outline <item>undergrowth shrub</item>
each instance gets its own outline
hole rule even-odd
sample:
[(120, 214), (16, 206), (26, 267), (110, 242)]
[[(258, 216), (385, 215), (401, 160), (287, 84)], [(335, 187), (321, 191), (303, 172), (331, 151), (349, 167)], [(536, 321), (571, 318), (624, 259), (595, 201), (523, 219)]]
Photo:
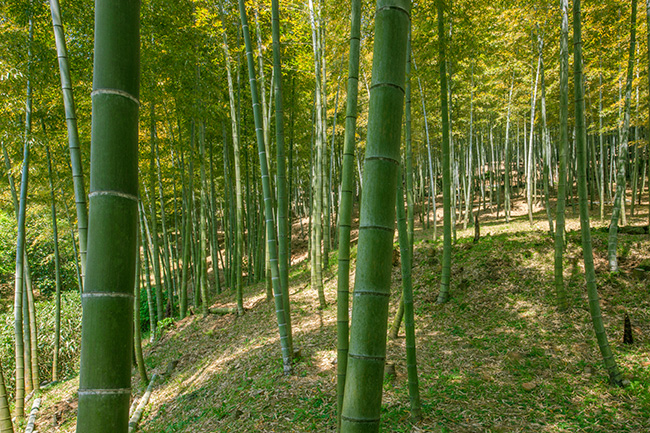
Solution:
[[(60, 348), (59, 359), (59, 378), (64, 379), (76, 375), (79, 370), (81, 331), (81, 308), (80, 297), (77, 291), (62, 292), (61, 305)], [(55, 312), (55, 299), (50, 299), (36, 301), (36, 311), (38, 331), (38, 350), (39, 372), (41, 383), (46, 383), (51, 381), (53, 354), (54, 350)], [(13, 311), (5, 311), (0, 316), (0, 360), (7, 388), (12, 397), (15, 390), (15, 377), (14, 373), (15, 359), (14, 319)]]

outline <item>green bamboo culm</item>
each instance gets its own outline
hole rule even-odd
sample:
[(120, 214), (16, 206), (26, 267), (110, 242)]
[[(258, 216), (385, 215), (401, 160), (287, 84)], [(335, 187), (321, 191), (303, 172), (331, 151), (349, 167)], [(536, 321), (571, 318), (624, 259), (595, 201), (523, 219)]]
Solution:
[(405, 90), (405, 143), (406, 147), (405, 151), (406, 173), (406, 194), (407, 210), (406, 208), (407, 219), (408, 241), (409, 241), (411, 256), (413, 252), (414, 230), (414, 210), (413, 187), (413, 162), (412, 139), (411, 100), (411, 59), (412, 55), (411, 48), (411, 30), (409, 25), (409, 35), (407, 45), (406, 79)]
[[(405, 83), (405, 135), (406, 153), (405, 157), (406, 173), (406, 177), (407, 223), (408, 240), (410, 245), (409, 249), (412, 256), (413, 247), (414, 225), (413, 196), (412, 152), (411, 115), (411, 36), (409, 31), (409, 36), (407, 44), (406, 85)], [(390, 327), (389, 334), (390, 338), (397, 338), (404, 315), (404, 299), (402, 294), (399, 303), (398, 310)]]
[(288, 288), (289, 260), (288, 249), (290, 232), (288, 223), (287, 176), (284, 137), (284, 114), (282, 100), (282, 74), (281, 65), (279, 9), (278, 0), (272, 0), (272, 28), (273, 50), (275, 97), (276, 144), (277, 166), (277, 187), (278, 225), (278, 251), (280, 282), (283, 298), (283, 306), (289, 352), (293, 355), (293, 347), (289, 292)]
[(2, 365), (0, 363), (0, 433), (14, 433), (13, 427), (9, 405), (8, 396), (5, 384), (4, 377), (2, 369)]
[(15, 282), (14, 316), (15, 336), (15, 348), (16, 370), (14, 418), (19, 421), (24, 418), (25, 381), (31, 378), (25, 378), (26, 363), (31, 361), (24, 356), (23, 330), (24, 292), (26, 258), (25, 249), (25, 228), (27, 193), (28, 189), (29, 159), (31, 135), (32, 103), (32, 92), (30, 74), (31, 68), (33, 33), (33, 20), (30, 15), (29, 26), (28, 59), (27, 90), (26, 94), (25, 127), (23, 158), (23, 164), (21, 180), (19, 205), (17, 215), (16, 269)]
[(313, 133), (314, 141), (312, 170), (311, 223), (311, 255), (310, 259), (311, 281), (311, 287), (317, 289), (320, 309), (324, 309), (327, 304), (324, 293), (322, 272), (323, 266), (323, 260), (327, 261), (328, 257), (323, 252), (323, 225), (322, 221), (323, 211), (323, 160), (325, 143), (324, 138), (326, 134), (323, 130), (324, 126), (323, 101), (323, 85), (320, 43), (320, 27), (317, 23), (317, 13), (312, 0), (308, 0), (310, 15), (310, 22), (312, 33), (312, 41), (314, 60), (315, 92), (314, 129)]
[(608, 255), (609, 267), (611, 272), (618, 272), (617, 247), (618, 222), (621, 215), (621, 210), (624, 206), (626, 186), (626, 178), (625, 167), (628, 161), (628, 147), (630, 120), (631, 92), (632, 86), (634, 66), (636, 39), (636, 26), (637, 4), (637, 0), (632, 0), (631, 11), (630, 43), (628, 55), (628, 61), (627, 78), (625, 90), (624, 115), (623, 126), (621, 130), (619, 140), (620, 144), (618, 162), (618, 171), (616, 181), (616, 191), (609, 230), (608, 243)]
[(46, 146), (46, 152), (48, 164), (48, 168), (49, 180), (52, 204), (51, 205), (52, 225), (54, 249), (55, 273), (55, 285), (56, 289), (55, 298), (55, 336), (52, 367), (52, 382), (58, 381), (58, 366), (60, 346), (61, 287), (61, 279), (58, 240), (58, 234), (56, 204), (54, 191), (53, 172), (50, 153), (49, 146)]
[(586, 150), (586, 134), (584, 108), (584, 89), (582, 69), (582, 48), (580, 0), (573, 0), (574, 59), (574, 78), (576, 145), (576, 155), (578, 159), (578, 185), (580, 217), (585, 273), (590, 312), (597, 340), (604, 362), (607, 371), (613, 384), (622, 386), (623, 382), (608, 341), (602, 318), (596, 284), (589, 219), (586, 172), (587, 159)]
[(201, 187), (200, 192), (199, 227), (199, 242), (200, 252), (199, 256), (200, 292), (202, 302), (201, 305), (201, 310), (204, 317), (208, 315), (209, 311), (208, 309), (210, 305), (207, 275), (207, 260), (206, 256), (207, 246), (207, 226), (206, 228), (207, 218), (206, 212), (207, 204), (207, 194), (205, 164), (206, 159), (205, 150), (205, 123), (202, 121), (199, 131), (199, 153), (201, 161), (200, 168), (200, 173)]
[(568, 306), (567, 298), (563, 280), (563, 261), (565, 218), (567, 149), (568, 145), (568, 43), (568, 0), (559, 0), (562, 12), (561, 23), (560, 54), (560, 139), (558, 145), (558, 158), (559, 168), (556, 213), (556, 219), (554, 267), (556, 293), (560, 310), (565, 310)]
[(134, 350), (137, 363), (138, 371), (140, 375), (141, 383), (146, 385), (149, 381), (147, 373), (142, 350), (141, 337), (140, 308), (140, 273), (141, 269), (140, 252), (140, 239), (138, 234), (138, 240), (136, 248), (136, 256), (134, 294)]
[(82, 303), (83, 309), (80, 377), (77, 433), (124, 433), (128, 429), (133, 331), (133, 291), (135, 280), (135, 268), (138, 208), (138, 139), (140, 40), (139, 36), (140, 2), (125, 0), (95, 0), (95, 45), (92, 106), (90, 188), (89, 200), (90, 204), (87, 267)]
[(404, 198), (402, 182), (398, 179), (397, 200), (396, 206), (398, 231), (401, 259), (402, 283), (402, 297), (404, 309), (404, 321), (406, 336), (406, 349), (408, 384), (411, 413), (411, 421), (416, 422), (422, 418), (418, 376), (417, 369), (417, 361), (415, 339), (415, 332), (413, 298), (412, 283), (412, 259), (413, 255), (412, 251), (413, 245), (409, 237), (404, 206)]
[[(650, 0), (646, 0), (646, 10), (647, 22), (650, 22)], [(647, 33), (647, 38), (648, 42), (647, 46), (648, 52), (648, 63), (650, 66), (650, 30)], [(647, 146), (650, 152), (650, 134), (648, 134), (648, 144)], [(648, 223), (650, 226), (650, 199), (649, 204)], [(650, 74), (646, 74), (648, 75), (649, 87), (650, 85)], [(650, 168), (648, 171), (649, 179), (650, 177)], [(648, 116), (648, 121), (650, 124), (650, 116)], [(650, 101), (650, 91), (648, 95)], [(650, 112), (650, 102), (648, 106)]]
[[(140, 238), (140, 245), (142, 245), (144, 264), (144, 276), (146, 283), (147, 300), (149, 316), (149, 334), (151, 344), (155, 341), (157, 334), (156, 330), (155, 309), (153, 298), (153, 291), (151, 285), (149, 257), (149, 247), (146, 234), (145, 213), (144, 206), (141, 200), (139, 202), (139, 216)], [(187, 297), (185, 295), (185, 301), (187, 301)], [(189, 259), (183, 262), (185, 264)], [(183, 270), (187, 267), (183, 266)]]
[(258, 99), (253, 56), (251, 46), (250, 35), (244, 0), (239, 0), (240, 15), (245, 44), (254, 117), (264, 199), (264, 211), (266, 223), (267, 247), (270, 255), (271, 275), (275, 306), (280, 338), (284, 373), (288, 375), (291, 371), (291, 359), (292, 355), (290, 351), (285, 316), (283, 299), (278, 264), (278, 252), (275, 234), (276, 230), (273, 217), (272, 200), (267, 159), (264, 143), (261, 108)]
[(158, 243), (157, 214), (155, 189), (156, 185), (155, 156), (155, 149), (157, 137), (156, 131), (155, 108), (155, 103), (152, 102), (150, 108), (150, 143), (151, 147), (150, 156), (150, 161), (149, 178), (151, 194), (149, 202), (150, 212), (151, 217), (150, 222), (150, 230), (151, 234), (150, 238), (152, 254), (151, 269), (154, 275), (156, 299), (156, 306), (157, 320), (160, 321), (164, 318), (163, 293), (160, 265), (160, 251)]
[(400, 155), (400, 142), (404, 102), (407, 47), (411, 5), (409, 0), (378, 0), (375, 18), (375, 39), (369, 109), (367, 145), (365, 157), (355, 286), (347, 370), (340, 429), (342, 433), (361, 432), (375, 432), (379, 431), (384, 367), (386, 351), (386, 339), (391, 272), (392, 248), (395, 220), (395, 203)]
[(88, 216), (86, 204), (86, 196), (84, 184), (80, 147), (74, 99), (64, 31), (61, 18), (59, 0), (50, 0), (50, 8), (54, 32), (64, 104), (72, 171), (74, 192), (77, 215), (77, 227), (79, 239), (79, 251), (81, 259), (81, 284), (83, 284), (83, 278), (85, 274), (87, 249)]
[(338, 270), (337, 281), (337, 425), (340, 429), (340, 421), (346, 377), (346, 373), (349, 342), (349, 281), (350, 259), (350, 235), (353, 203), (355, 134), (356, 129), (359, 67), (361, 8), (361, 0), (351, 0), (351, 15), (350, 50), (348, 68), (346, 114), (341, 182), (341, 188), (339, 208)]
[(223, 30), (222, 34), (223, 40), (224, 55), (226, 66), (228, 84), (231, 125), (233, 148), (235, 184), (235, 196), (236, 200), (235, 205), (236, 222), (235, 226), (235, 249), (234, 262), (236, 278), (235, 279), (235, 292), (238, 316), (244, 314), (242, 287), (243, 214), (243, 202), (240, 163), (240, 149), (238, 129), (238, 119), (231, 68), (223, 6), (221, 0), (219, 4), (221, 21)]
[(437, 0), (439, 52), (439, 67), (441, 94), (440, 98), (441, 102), (442, 128), (442, 154), (443, 208), (443, 249), (441, 282), (440, 291), (437, 300), (438, 304), (445, 303), (449, 298), (449, 291), (451, 271), (452, 224), (451, 207), (450, 143), (449, 130), (448, 94), (447, 83), (446, 60), (446, 46), (444, 24), (444, 7), (443, 0)]

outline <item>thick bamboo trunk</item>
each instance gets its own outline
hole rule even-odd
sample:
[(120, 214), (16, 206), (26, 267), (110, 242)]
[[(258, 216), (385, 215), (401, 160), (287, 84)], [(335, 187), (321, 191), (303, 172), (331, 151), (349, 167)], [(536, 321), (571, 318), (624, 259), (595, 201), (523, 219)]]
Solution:
[(135, 264), (138, 209), (138, 168), (139, 54), (140, 3), (123, 0), (97, 0), (95, 4), (95, 50), (92, 100), (93, 108), (91, 145), (90, 216), (87, 268), (83, 298), (81, 358), (77, 433), (123, 433), (127, 431), (129, 410), (133, 329), (133, 291), (135, 279)]
[(384, 366), (386, 351), (386, 337), (393, 239), (395, 219), (395, 201), (398, 177), (401, 127), (403, 111), (408, 32), (410, 20), (410, 0), (378, 0), (375, 21), (375, 42), (369, 116), (367, 147), (364, 166), (364, 183), (360, 215), (360, 223), (355, 287), (346, 382), (341, 420), (341, 433), (379, 431)]

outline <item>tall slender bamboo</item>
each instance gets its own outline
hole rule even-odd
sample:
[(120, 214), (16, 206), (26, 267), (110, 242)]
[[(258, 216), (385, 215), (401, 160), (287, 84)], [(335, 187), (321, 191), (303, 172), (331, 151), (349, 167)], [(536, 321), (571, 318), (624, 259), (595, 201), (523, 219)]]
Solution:
[[(650, 0), (646, 0), (646, 10), (647, 22), (650, 22)], [(648, 55), (648, 63), (650, 66), (650, 30), (647, 33), (647, 37), (648, 45), (647, 43)], [(650, 158), (650, 138), (650, 134), (647, 134), (648, 143), (646, 147), (647, 148), (648, 156)], [(648, 222), (650, 226), (650, 198), (649, 200), (649, 205)], [(648, 175), (650, 179), (650, 164), (649, 164), (648, 168)], [(650, 74), (646, 74), (648, 75), (649, 86), (650, 84)], [(650, 124), (650, 117), (649, 115), (648, 120)], [(650, 92), (648, 95), (650, 101)], [(648, 106), (650, 112), (650, 103)], [(650, 180), (649, 183), (650, 185)]]
[[(469, 222), (472, 218), (472, 207), (473, 199), (472, 195), (473, 185), (472, 177), (473, 173), (473, 160), (472, 156), (473, 144), (473, 114), (474, 84), (474, 68), (472, 63), (471, 70), (470, 93), (470, 99), (469, 140), (467, 145), (468, 151), (465, 167), (465, 174), (463, 177), (463, 183), (465, 186), (465, 215), (463, 219), (463, 229), (467, 228)], [(477, 152), (477, 157), (479, 160), (479, 176), (482, 168), (480, 160), (481, 154)], [(479, 147), (477, 139), (477, 150)], [(484, 190), (482, 189), (483, 194), (482, 195), (484, 198)], [(480, 202), (479, 204), (479, 211), (480, 209)]]
[[(320, 86), (321, 96), (320, 99), (322, 120), (320, 129), (322, 137), (320, 144), (320, 170), (319, 174), (321, 178), (320, 182), (322, 191), (320, 192), (322, 220), (322, 235), (321, 233), (322, 247), (321, 266), (323, 270), (329, 268), (329, 255), (331, 248), (331, 213), (330, 196), (331, 186), (328, 182), (328, 166), (327, 149), (328, 145), (327, 132), (327, 79), (327, 62), (325, 36), (325, 26), (322, 15), (322, 0), (316, 0), (316, 10), (318, 57), (320, 64), (320, 77), (316, 77), (320, 80), (320, 85), (316, 87), (316, 92)], [(318, 281), (323, 281), (321, 276)], [(324, 306), (324, 302), (320, 305)]]
[(313, 174), (312, 181), (312, 203), (311, 207), (312, 217), (312, 236), (311, 277), (312, 287), (317, 289), (320, 308), (326, 308), (326, 302), (324, 294), (322, 276), (322, 260), (328, 260), (327, 256), (322, 255), (323, 227), (322, 223), (323, 203), (323, 148), (325, 144), (323, 140), (324, 135), (323, 130), (325, 126), (323, 122), (322, 79), (322, 66), (320, 60), (320, 50), (319, 35), (313, 1), (309, 0), (310, 20), (312, 35), (312, 43), (314, 56), (315, 84), (315, 127), (314, 136), (315, 142), (314, 161), (312, 165)]
[[(83, 290), (81, 273), (79, 260), (79, 256), (75, 234), (73, 226), (72, 221), (67, 203), (64, 198), (62, 201), (65, 215), (66, 219), (69, 223), (70, 233), (71, 242), (73, 247), (74, 261), (76, 275), (79, 294), (82, 294)], [(66, 196), (63, 190), (63, 186), (60, 184), (59, 189), (62, 198)]]
[(25, 331), (25, 340), (29, 339), (29, 344), (25, 346), (30, 348), (29, 355), (31, 380), (33, 390), (37, 392), (40, 390), (40, 377), (38, 363), (38, 330), (36, 320), (36, 312), (34, 296), (32, 288), (31, 275), (28, 268), (26, 259), (24, 271), (25, 275), (25, 284), (24, 288), (26, 296), (27, 318), (29, 322), (29, 326), (24, 328), (29, 330), (28, 335)]
[[(544, 198), (547, 218), (549, 226), (549, 232), (553, 237), (555, 234), (552, 213), (551, 209), (549, 188), (552, 181), (550, 163), (550, 153), (551, 143), (550, 135), (547, 124), (546, 105), (545, 65), (544, 67), (543, 55), (540, 55), (540, 75), (541, 97), (542, 134), (541, 145), (541, 150), (542, 160)], [(540, 34), (539, 38), (539, 49), (542, 54), (544, 45), (544, 39)]]
[[(412, 145), (411, 122), (411, 35), (409, 30), (409, 35), (407, 43), (407, 56), (406, 71), (405, 94), (405, 105), (404, 120), (405, 132), (404, 136), (405, 141), (406, 191), (406, 195), (407, 207), (406, 212), (408, 241), (410, 246), (409, 248), (412, 254), (413, 245), (414, 225), (413, 194)], [(399, 330), (404, 314), (404, 296), (403, 292), (400, 298), (398, 310), (390, 327), (388, 335), (392, 338), (397, 338)]]
[(277, 163), (277, 178), (278, 234), (278, 254), (280, 281), (283, 297), (283, 306), (289, 350), (293, 356), (293, 345), (288, 282), (289, 266), (288, 241), (290, 234), (287, 215), (288, 211), (286, 162), (284, 136), (284, 115), (282, 99), (283, 95), (282, 88), (282, 77), (280, 43), (280, 29), (278, 0), (272, 0), (272, 29), (273, 47), (275, 108)]
[(609, 230), (608, 243), (608, 257), (610, 272), (618, 272), (617, 247), (618, 222), (620, 217), (624, 218), (625, 214), (624, 208), (625, 204), (626, 179), (625, 168), (628, 158), (628, 147), (630, 116), (631, 94), (634, 66), (636, 35), (636, 24), (637, 4), (637, 0), (632, 0), (631, 13), (630, 41), (628, 63), (626, 87), (625, 88), (624, 117), (622, 129), (620, 130), (619, 143), (618, 171), (616, 181), (616, 191)]
[(605, 173), (605, 150), (603, 138), (603, 108), (602, 85), (603, 87), (602, 78), (602, 61), (599, 55), (599, 103), (598, 107), (599, 119), (599, 139), (600, 151), (599, 160), (600, 164), (599, 169), (599, 175), (601, 180), (600, 185), (600, 201), (599, 205), (600, 211), (600, 220), (604, 221), (604, 215), (605, 189), (606, 182)]
[(397, 187), (397, 220), (401, 258), (402, 284), (402, 296), (404, 308), (406, 340), (407, 371), (411, 413), (411, 419), (416, 422), (422, 418), (417, 366), (416, 347), (413, 302), (412, 279), (412, 255), (413, 245), (408, 233), (404, 208), (404, 197), (401, 179), (398, 178)]
[(156, 187), (155, 154), (155, 150), (157, 138), (155, 114), (155, 103), (152, 101), (150, 109), (150, 142), (151, 146), (150, 159), (149, 178), (151, 193), (149, 203), (151, 219), (151, 244), (153, 256), (152, 269), (156, 286), (155, 290), (156, 296), (156, 303), (157, 321), (163, 320), (164, 316), (163, 298), (162, 281), (160, 273), (160, 258), (159, 254), (157, 222), (156, 197), (155, 193)]
[(54, 248), (55, 272), (56, 293), (55, 296), (55, 332), (52, 369), (52, 381), (58, 381), (58, 366), (60, 346), (60, 330), (61, 296), (61, 289), (60, 266), (58, 242), (58, 238), (56, 204), (54, 191), (53, 174), (49, 146), (46, 146), (46, 151), (48, 163), (48, 169), (51, 198), (52, 203), (51, 208), (53, 236)]
[[(511, 162), (509, 138), (511, 118), (512, 96), (513, 96), (515, 72), (513, 69), (513, 71), (508, 99), (508, 104), (505, 135), (504, 150), (504, 211), (506, 223), (509, 223), (511, 212), (511, 191), (510, 186), (511, 182), (510, 178), (511, 170)], [(518, 165), (517, 167), (517, 173), (518, 171)]]
[(405, 92), (405, 113), (404, 111), (405, 135), (406, 189), (406, 194), (407, 210), (406, 208), (409, 247), (412, 255), (414, 235), (414, 209), (413, 186), (413, 157), (411, 125), (412, 127), (411, 114), (411, 59), (412, 55), (411, 46), (411, 30), (409, 25), (409, 31), (407, 43), (407, 54)]
[(85, 291), (82, 298), (83, 306), (81, 360), (77, 433), (123, 433), (127, 431), (131, 390), (130, 385), (133, 336), (133, 299), (138, 209), (138, 169), (139, 47), (140, 3), (127, 0), (95, 0), (95, 46), (92, 106), (89, 237)]
[(79, 239), (79, 248), (81, 259), (81, 284), (83, 284), (83, 276), (85, 276), (87, 249), (88, 215), (86, 203), (86, 196), (83, 177), (83, 170), (81, 161), (80, 142), (78, 132), (73, 92), (64, 31), (61, 19), (59, 0), (50, 0), (50, 7), (54, 31), (64, 104), (67, 129), (75, 199), (77, 215), (77, 227)]
[(367, 147), (364, 165), (364, 182), (360, 215), (358, 250), (350, 342), (341, 424), (341, 433), (379, 431), (384, 366), (386, 351), (386, 338), (393, 238), (395, 221), (395, 204), (398, 176), (401, 128), (403, 112), (407, 49), (411, 5), (409, 0), (378, 0), (375, 18), (375, 40), (369, 110)]
[[(152, 292), (151, 281), (148, 238), (146, 234), (146, 217), (142, 200), (139, 203), (139, 218), (140, 236), (143, 253), (144, 263), (144, 276), (145, 280), (149, 315), (150, 337), (150, 343), (156, 340), (156, 327), (157, 323), (155, 319), (155, 309)], [(186, 296), (185, 297), (185, 301), (187, 301)]]
[(337, 297), (337, 424), (340, 429), (340, 421), (346, 377), (347, 361), (349, 345), (349, 282), (350, 260), (350, 235), (352, 215), (354, 188), (354, 171), (355, 133), (356, 129), (360, 42), (361, 0), (351, 0), (351, 28), (350, 32), (346, 111), (345, 132), (344, 139), (339, 210)]
[(558, 145), (559, 172), (556, 211), (555, 252), (554, 258), (555, 262), (554, 272), (555, 278), (555, 287), (560, 309), (565, 310), (568, 305), (563, 279), (563, 261), (565, 218), (566, 184), (566, 170), (567, 158), (566, 154), (568, 139), (568, 61), (568, 0), (559, 0), (562, 12), (561, 23), (560, 52), (560, 139)]
[(284, 372), (286, 374), (291, 374), (291, 353), (289, 348), (282, 292), (280, 285), (280, 280), (277, 254), (276, 231), (273, 215), (267, 158), (262, 127), (261, 111), (257, 96), (257, 88), (252, 50), (244, 0), (239, 0), (239, 7), (245, 44), (249, 74), (249, 78), (256, 134), (264, 197), (264, 211), (266, 223), (266, 230), (268, 243), (267, 248), (270, 254), (271, 273), (277, 321), (279, 330)]
[(27, 89), (26, 98), (23, 162), (17, 223), (16, 267), (15, 284), (14, 318), (15, 334), (16, 382), (14, 415), (18, 421), (24, 418), (25, 370), (25, 363), (30, 361), (24, 358), (23, 327), (23, 296), (25, 262), (25, 224), (29, 166), (29, 158), (31, 134), (32, 99), (31, 76), (32, 51), (33, 35), (33, 18), (30, 14), (29, 25), (28, 60)]
[[(646, 134), (647, 136), (648, 143), (646, 147), (646, 151), (648, 156), (648, 168), (647, 172), (650, 179), (650, 134)], [(647, 22), (650, 22), (650, 0), (646, 0), (646, 12)], [(647, 47), (648, 51), (647, 53), (648, 57), (648, 63), (650, 66), (650, 30), (647, 33), (647, 39), (648, 43)], [(648, 222), (650, 226), (650, 198), (649, 200), (649, 205)], [(650, 74), (647, 74), (649, 83), (650, 85)], [(650, 115), (647, 120), (650, 122)], [(650, 101), (650, 92), (648, 95)], [(648, 107), (650, 112), (650, 104)]]
[[(422, 105), (423, 116), (425, 128), (425, 132), (427, 143), (428, 164), (430, 185), (430, 198), (432, 203), (432, 207), (434, 227), (434, 239), (437, 239), (437, 224), (436, 211), (437, 213), (435, 196), (436, 186), (436, 181), (434, 173), (433, 162), (429, 132), (429, 128), (425, 100), (420, 77), (418, 77), (418, 85), (420, 93)], [(414, 68), (417, 71), (416, 61), (412, 60)]]
[(223, 47), (225, 59), (228, 84), (230, 113), (234, 160), (235, 190), (235, 195), (236, 199), (235, 206), (236, 219), (235, 224), (236, 235), (235, 236), (235, 252), (234, 261), (236, 278), (235, 283), (235, 293), (238, 315), (244, 314), (243, 304), (242, 285), (241, 273), (242, 275), (242, 256), (243, 234), (243, 205), (240, 162), (240, 148), (238, 130), (238, 120), (232, 75), (231, 70), (230, 57), (224, 19), (224, 13), (222, 3), (219, 3), (223, 30)]
[[(182, 319), (187, 316), (188, 304), (188, 282), (190, 278), (191, 267), (191, 250), (192, 228), (192, 204), (190, 188), (184, 180), (184, 200), (185, 206), (183, 207), (184, 213), (184, 223), (183, 246), (180, 295), (180, 315)], [(181, 152), (181, 168), (184, 168), (184, 156)], [(190, 180), (193, 173), (193, 164), (189, 172)]]
[(30, 337), (31, 333), (31, 327), (29, 307), (29, 301), (27, 293), (29, 292), (26, 281), (27, 280), (26, 275), (24, 277), (22, 290), (23, 296), (23, 311), (22, 315), (23, 321), (23, 352), (25, 363), (25, 392), (28, 396), (33, 389), (34, 383), (33, 384), (32, 366), (31, 362), (32, 356), (32, 352), (31, 348), (32, 346)]
[[(141, 340), (140, 305), (140, 259), (139, 242), (137, 242), (136, 264), (135, 269), (134, 300), (134, 348), (135, 356), (137, 363), (138, 371), (140, 375), (141, 383), (145, 384), (149, 382), (143, 355)], [(139, 234), (135, 235), (139, 238)]]
[[(634, 127), (634, 162), (631, 176), (632, 188), (632, 196), (630, 208), (630, 217), (634, 216), (635, 212), (635, 206), (637, 199), (637, 194), (640, 199), (640, 192), (638, 195), (638, 183), (640, 160), (640, 146), (638, 145), (639, 139), (639, 127)], [(637, 83), (635, 91), (636, 94), (635, 117), (638, 123), (639, 115), (639, 87)], [(639, 78), (639, 60), (637, 56), (636, 61), (637, 65), (636, 70), (636, 78), (638, 84)]]
[[(199, 229), (199, 245), (200, 251), (198, 256), (199, 260), (199, 273), (200, 289), (202, 301), (201, 305), (203, 315), (207, 316), (209, 312), (208, 308), (210, 305), (207, 276), (207, 234), (206, 221), (207, 217), (206, 213), (207, 203), (207, 191), (205, 165), (206, 164), (205, 145), (205, 124), (203, 121), (200, 126), (199, 137), (199, 151), (201, 161), (200, 168), (201, 187), (200, 194)], [(241, 276), (236, 277), (241, 280)]]
[(535, 183), (534, 166), (533, 162), (534, 158), (534, 130), (536, 101), (538, 84), (542, 59), (542, 53), (540, 49), (537, 66), (531, 97), (530, 133), (528, 144), (526, 171), (526, 194), (529, 222), (532, 228), (533, 225), (533, 184)]
[(222, 292), (218, 262), (219, 251), (218, 232), (218, 219), (216, 201), (216, 190), (214, 176), (213, 149), (214, 146), (210, 146), (210, 173), (209, 177), (210, 187), (210, 196), (208, 202), (209, 213), (210, 225), (211, 230), (210, 235), (210, 247), (217, 293), (218, 295)]
[[(156, 139), (155, 144), (156, 172), (158, 197), (160, 201), (160, 206), (162, 238), (163, 243), (162, 248), (163, 252), (161, 260), (165, 278), (165, 284), (167, 288), (167, 308), (169, 308), (170, 315), (173, 316), (175, 310), (174, 306), (175, 280), (173, 279), (171, 261), (171, 250), (167, 228), (164, 191), (163, 186), (159, 150), (158, 142)], [(152, 188), (152, 195), (155, 195), (155, 190)]]
[(449, 121), (447, 78), (446, 65), (446, 45), (444, 25), (444, 11), (443, 0), (437, 0), (438, 30), (439, 60), (439, 69), (441, 93), (440, 94), (442, 123), (442, 163), (443, 205), (443, 247), (442, 270), (440, 291), (437, 300), (437, 304), (445, 303), (449, 297), (449, 291), (451, 271), (452, 222), (452, 205), (451, 182), (451, 169)]
[(598, 344), (611, 382), (617, 385), (622, 385), (623, 381), (618, 369), (608, 341), (601, 313), (595, 278), (587, 198), (586, 165), (587, 159), (585, 149), (586, 136), (584, 110), (584, 93), (582, 67), (582, 49), (580, 0), (573, 0), (574, 59), (574, 82), (576, 131), (576, 148), (578, 167), (578, 189), (580, 205), (580, 217), (585, 273), (590, 312)]

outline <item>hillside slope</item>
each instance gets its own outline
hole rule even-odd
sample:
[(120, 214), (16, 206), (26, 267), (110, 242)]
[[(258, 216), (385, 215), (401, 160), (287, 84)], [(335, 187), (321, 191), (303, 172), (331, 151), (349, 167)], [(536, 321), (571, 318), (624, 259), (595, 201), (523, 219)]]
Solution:
[[(443, 306), (435, 305), (440, 275), (440, 245), (432, 240), (432, 231), (416, 231), (414, 276), (417, 347), (424, 419), (414, 427), (410, 423), (403, 337), (388, 343), (388, 362), (395, 365), (396, 376), (385, 380), (382, 416), (382, 432), (638, 432), (650, 430), (650, 314), (647, 282), (635, 278), (631, 269), (650, 256), (650, 240), (647, 235), (620, 235), (621, 274), (612, 276), (606, 270), (606, 233), (593, 229), (598, 282), (607, 331), (621, 369), (632, 384), (626, 390), (609, 386), (591, 327), (581, 267), (580, 237), (576, 221), (569, 221), (565, 276), (572, 309), (563, 315), (556, 310), (553, 286), (553, 242), (541, 226), (534, 232), (522, 219), (507, 227), (486, 222), (482, 227), (483, 236), (477, 244), (472, 243), (473, 230), (461, 231), (453, 253), (451, 301)], [(245, 316), (193, 316), (171, 325), (160, 340), (145, 348), (149, 372), (168, 373), (155, 389), (139, 431), (151, 433), (192, 432), (290, 432), (335, 431), (336, 350), (335, 259), (330, 259), (332, 265), (326, 273), (326, 297), (331, 306), (318, 311), (317, 293), (309, 287), (309, 270), (303, 265), (295, 266), (291, 275), (292, 313), (295, 345), (302, 351), (292, 376), (283, 376), (277, 330), (271, 303), (267, 302), (263, 284), (245, 289)], [(39, 422), (43, 431), (74, 432), (74, 418), (76, 379), (57, 386), (47, 394)], [(622, 346), (623, 312), (632, 317), (635, 345)], [(396, 308), (400, 281), (399, 266), (394, 267), (391, 319)], [(231, 293), (219, 295), (216, 306), (232, 305)], [(134, 389), (141, 385), (134, 371)]]

